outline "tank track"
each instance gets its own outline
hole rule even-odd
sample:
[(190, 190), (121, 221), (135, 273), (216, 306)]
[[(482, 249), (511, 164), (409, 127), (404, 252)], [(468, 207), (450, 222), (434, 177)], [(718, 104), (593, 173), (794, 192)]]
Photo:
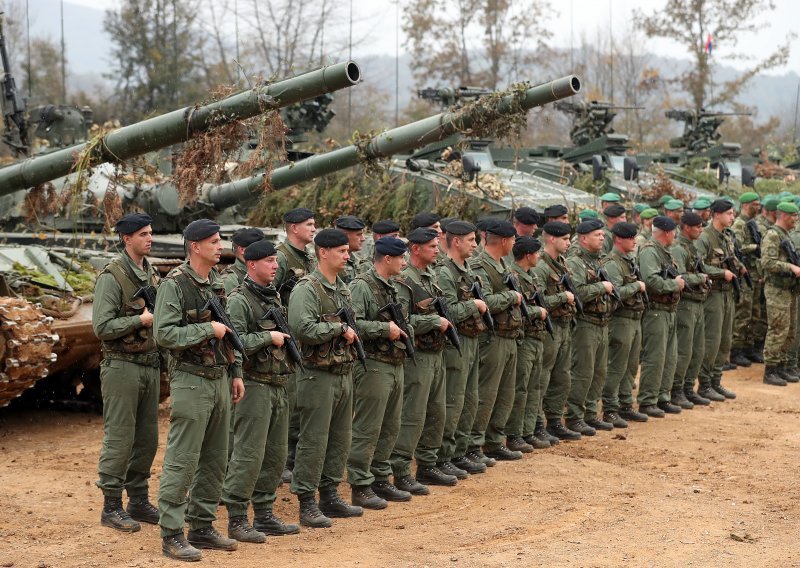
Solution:
[(57, 355), (53, 351), (54, 344), (58, 342), (59, 336), (53, 332), (53, 318), (43, 314), (39, 307), (22, 298), (4, 297), (0, 299), (0, 409), (50, 373), (49, 366), (56, 361)]

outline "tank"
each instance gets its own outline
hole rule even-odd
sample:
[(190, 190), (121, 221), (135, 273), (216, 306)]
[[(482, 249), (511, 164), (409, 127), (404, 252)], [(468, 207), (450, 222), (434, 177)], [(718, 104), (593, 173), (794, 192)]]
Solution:
[[(30, 122), (8, 69), (1, 80), (5, 126), (4, 140), (18, 156), (31, 156), (0, 169), (0, 208), (9, 223), (26, 222), (27, 232), (8, 231), (0, 235), (0, 285), (0, 408), (6, 405), (39, 380), (67, 369), (70, 375), (52, 377), (53, 398), (61, 397), (62, 390), (81, 395), (99, 389), (88, 373), (96, 371), (100, 358), (99, 343), (91, 327), (91, 295), (96, 275), (113, 256), (116, 248), (116, 239), (91, 232), (98, 227), (97, 211), (83, 209), (73, 216), (48, 219), (14, 219), (27, 199), (34, 217), (38, 211), (32, 198), (55, 199), (44, 184), (67, 181), (80, 155), (83, 168), (116, 163), (186, 141), (213, 126), (251, 117), (353, 85), (361, 80), (361, 70), (355, 62), (349, 61), (241, 92), (212, 103), (188, 107), (121, 128), (93, 140), (66, 145), (82, 135), (75, 119), (87, 120), (87, 113), (81, 110), (76, 114), (71, 107), (49, 106), (32, 113)], [(144, 202), (137, 188), (122, 187), (124, 209), (155, 210), (161, 219), (181, 212), (176, 192), (147, 193), (150, 201)], [(58, 139), (39, 155), (31, 155), (33, 135), (48, 124), (51, 132), (58, 131)], [(88, 191), (76, 199), (102, 199), (102, 192), (90, 184)], [(154, 264), (167, 270), (176, 262), (155, 258)], [(7, 65), (4, 40), (0, 31), (0, 50)]]

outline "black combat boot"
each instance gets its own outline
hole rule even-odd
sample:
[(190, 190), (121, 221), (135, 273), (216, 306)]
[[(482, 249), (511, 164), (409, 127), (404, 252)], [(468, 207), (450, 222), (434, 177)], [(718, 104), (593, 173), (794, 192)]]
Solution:
[(694, 408), (694, 403), (688, 400), (686, 396), (682, 390), (673, 390), (671, 394), (671, 404), (681, 407), (680, 408), (689, 410)]
[(147, 494), (140, 496), (130, 496), (128, 504), (126, 509), (129, 515), (136, 521), (157, 525), (159, 522), (159, 510), (149, 502)]
[(730, 355), (730, 362), (734, 364), (739, 367), (750, 367), (752, 363), (750, 359), (745, 356), (744, 352), (740, 349), (732, 349)]
[(396, 486), (387, 480), (374, 481), (371, 487), (376, 495), (388, 501), (397, 502), (406, 502), (412, 500), (412, 495), (410, 492), (398, 489)]
[(763, 383), (768, 385), (779, 386), (787, 386), (787, 382), (778, 374), (775, 366), (766, 365), (763, 378)]
[(380, 510), (384, 509), (388, 506), (388, 502), (380, 496), (376, 495), (372, 487), (368, 485), (355, 486), (352, 486), (351, 500), (354, 505), (359, 506), (365, 509), (376, 510)]
[(618, 413), (613, 411), (604, 412), (603, 417), (604, 422), (609, 423), (615, 428), (628, 428), (628, 423)]
[(336, 488), (332, 488), (320, 489), (320, 501), (319, 508), (326, 516), (334, 518), (342, 518), (359, 517), (363, 515), (363, 511), (362, 507), (349, 505), (340, 497)]
[(259, 510), (254, 511), (254, 520), (253, 525), (254, 529), (267, 535), (274, 536), (282, 536), (300, 533), (300, 528), (298, 525), (285, 523), (279, 518), (274, 515), (271, 509)]
[[(800, 368), (796, 366), (787, 366), (786, 368), (787, 372), (794, 376), (798, 380), (794, 382), (800, 382)], [(786, 381), (788, 382), (792, 382), (794, 381)]]
[(596, 416), (595, 416), (585, 420), (587, 425), (597, 430), (610, 431), (614, 429), (614, 425), (608, 421), (602, 420)]
[(718, 393), (727, 399), (736, 399), (736, 394), (732, 391), (721, 385), (718, 381), (717, 383), (712, 383), (712, 388)]
[[(471, 460), (465, 456), (454, 458), (449, 463), (457, 469), (464, 471), (471, 475), (485, 473), (487, 470), (487, 466), (482, 463), (479, 463)], [(452, 473), (449, 469), (445, 472)]]
[(648, 415), (641, 412), (636, 411), (631, 407), (622, 407), (619, 411), (619, 416), (624, 419), (629, 421), (638, 422), (648, 422)]
[(785, 382), (790, 383), (797, 383), (800, 379), (795, 373), (793, 373), (791, 368), (786, 366), (779, 366), (775, 368), (777, 373)]
[(126, 510), (122, 508), (122, 499), (120, 498), (105, 496), (103, 508), (101, 512), (101, 525), (108, 527), (113, 528), (122, 532), (131, 533), (139, 531), (142, 526), (135, 520), (134, 520)]
[(164, 555), (171, 559), (190, 562), (199, 561), (203, 558), (201, 551), (189, 544), (183, 533), (180, 534), (168, 536), (162, 538), (162, 551)]
[(497, 462), (494, 458), (487, 456), (482, 452), (480, 448), (467, 451), (465, 457), (471, 461), (475, 463), (482, 464), (486, 466), (487, 468), (495, 466)]
[(755, 347), (752, 347), (745, 351), (745, 355), (751, 362), (759, 364), (763, 364), (764, 362), (763, 354), (759, 348)]
[(656, 406), (663, 411), (668, 414), (678, 414), (682, 411), (681, 407), (671, 403), (670, 401), (659, 401)]
[(458, 479), (456, 476), (443, 473), (437, 466), (425, 466), (421, 465), (417, 467), (416, 475), (416, 479), (421, 482), (427, 485), (446, 486), (453, 486), (457, 485)]
[(580, 440), (582, 436), (579, 432), (573, 431), (564, 426), (560, 420), (548, 420), (546, 428), (547, 433), (561, 440)]
[(245, 515), (229, 517), (228, 528), (228, 534), (229, 538), (242, 542), (253, 543), (264, 543), (267, 539), (265, 534), (257, 530), (251, 525)]
[(537, 421), (534, 431), (534, 436), (541, 440), (548, 441), (551, 446), (557, 445), (561, 440), (557, 437), (552, 435), (547, 431), (543, 421)]
[(639, 404), (639, 413), (645, 414), (650, 417), (663, 418), (665, 415), (665, 411), (660, 408), (656, 405), (643, 405)]
[(456, 466), (453, 462), (457, 460), (463, 459), (463, 457), (459, 458), (454, 458), (454, 460), (443, 461), (437, 464), (437, 468), (443, 473), (447, 475), (455, 476), (459, 480), (463, 480), (467, 479), (470, 475), (470, 473)]
[(692, 403), (697, 406), (707, 406), (712, 402), (708, 399), (701, 396), (694, 391), (692, 387), (684, 389), (684, 394), (688, 401)]
[(199, 549), (203, 548), (227, 551), (235, 551), (238, 545), (235, 539), (223, 537), (212, 525), (189, 531), (187, 537), (188, 542), (194, 547)]
[(530, 444), (520, 436), (509, 436), (507, 440), (507, 448), (512, 451), (515, 451), (523, 453), (530, 453), (534, 451), (534, 446)]
[(596, 429), (588, 425), (585, 421), (581, 420), (574, 420), (576, 421), (567, 422), (566, 427), (571, 431), (576, 432), (584, 436), (596, 436)]
[(698, 389), (698, 395), (707, 399), (713, 402), (724, 402), (726, 399), (726, 397), (719, 393), (710, 385), (701, 385)]
[(403, 491), (405, 491), (413, 495), (420, 496), (428, 495), (430, 491), (427, 486), (421, 483), (412, 475), (407, 475), (399, 477), (395, 476), (395, 487)]
[(307, 493), (298, 495), (299, 503), (299, 514), (300, 524), (312, 528), (327, 528), (333, 525), (333, 521), (322, 513), (318, 506), (314, 492)]
[(551, 447), (551, 444), (549, 440), (540, 438), (535, 434), (530, 434), (532, 435), (522, 437), (524, 441), (535, 449), (545, 449)]
[(522, 459), (523, 455), (522, 451), (512, 451), (504, 445), (499, 446), (487, 449), (484, 453), (487, 457), (500, 461), (512, 461)]

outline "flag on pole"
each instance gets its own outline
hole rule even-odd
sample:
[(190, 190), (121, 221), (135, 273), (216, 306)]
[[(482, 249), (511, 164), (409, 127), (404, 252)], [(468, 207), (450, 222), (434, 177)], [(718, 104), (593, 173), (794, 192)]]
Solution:
[(705, 45), (705, 52), (711, 57), (713, 45), (712, 36), (709, 32)]

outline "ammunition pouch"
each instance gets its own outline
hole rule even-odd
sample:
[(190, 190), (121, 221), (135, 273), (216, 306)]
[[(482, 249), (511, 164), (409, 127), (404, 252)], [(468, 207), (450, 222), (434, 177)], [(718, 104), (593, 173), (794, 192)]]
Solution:
[[(414, 334), (414, 343), (415, 349), (426, 352), (433, 352), (437, 353), (443, 351), (447, 342), (446, 336), (437, 329), (435, 329), (423, 334)], [(432, 305), (433, 297), (430, 297), (415, 303), (414, 308), (416, 315), (438, 315)]]

